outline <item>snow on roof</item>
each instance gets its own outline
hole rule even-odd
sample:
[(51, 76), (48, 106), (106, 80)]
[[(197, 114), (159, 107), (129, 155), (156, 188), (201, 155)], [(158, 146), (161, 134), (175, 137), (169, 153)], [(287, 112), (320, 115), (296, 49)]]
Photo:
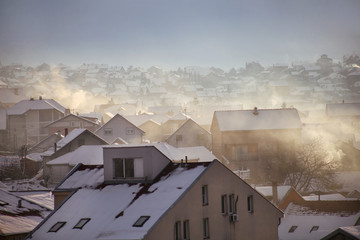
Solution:
[(41, 99), (37, 100), (23, 100), (17, 103), (14, 106), (10, 107), (7, 111), (9, 116), (10, 115), (20, 115), (25, 113), (30, 110), (42, 110), (55, 109), (63, 113), (65, 112), (65, 108), (54, 100), (52, 99)]
[(95, 188), (104, 182), (104, 168), (101, 166), (92, 167), (88, 166), (83, 166), (73, 173), (61, 183), (56, 187), (57, 191), (59, 189), (67, 189), (88, 188)]
[[(273, 197), (272, 186), (255, 186), (254, 189), (255, 189), (259, 192), (264, 196), (267, 197)], [(283, 199), (291, 188), (291, 186), (277, 186), (278, 196), (278, 197), (280, 200)]]
[(71, 113), (72, 114), (69, 114), (50, 123), (45, 126), (46, 127), (52, 126), (52, 125), (61, 121), (70, 117), (74, 117), (80, 119), (78, 120), (84, 121), (91, 124), (98, 125), (99, 125), (99, 124), (84, 117), (76, 115)]
[(53, 210), (54, 208), (54, 198), (51, 192), (49, 191), (34, 191), (36, 192), (30, 191), (26, 191), (24, 192), (12, 192), (16, 195), (31, 202), (35, 203), (46, 208), (50, 210)]
[(59, 149), (63, 147), (69, 143), (84, 132), (89, 130), (85, 129), (73, 129), (69, 134), (59, 141), (57, 143), (57, 147), (59, 147)]
[(217, 157), (211, 153), (208, 149), (203, 146), (197, 146), (193, 147), (188, 147), (178, 148), (179, 151), (181, 151), (181, 154), (174, 159), (172, 160), (178, 160), (184, 159), (185, 161), (185, 157), (183, 156), (187, 156), (189, 161), (192, 161), (197, 160), (200, 162), (209, 162), (215, 160), (213, 159), (217, 159)]
[(64, 165), (74, 166), (78, 164), (78, 163), (82, 163), (86, 165), (96, 165), (103, 164), (103, 152), (102, 145), (83, 145), (73, 151), (60, 156), (46, 163), (48, 165)]
[(217, 119), (219, 127), (221, 131), (230, 131), (253, 130), (263, 130), (286, 129), (298, 129), (302, 127), (302, 126), (298, 112), (295, 108), (289, 108), (287, 109), (257, 109), (257, 114), (253, 114), (255, 110), (245, 110), (223, 111), (215, 111), (213, 117)]
[[(343, 196), (343, 195), (339, 193), (334, 193), (336, 194), (328, 194), (320, 195), (320, 200), (324, 201), (329, 200), (358, 200), (355, 198), (347, 198)], [(313, 194), (309, 196), (303, 196), (303, 199), (309, 201), (314, 201), (319, 200), (319, 195)]]
[(177, 114), (173, 116), (168, 120), (186, 120), (190, 118), (190, 117), (183, 113), (177, 113)]
[[(0, 189), (0, 235), (4, 236), (8, 235), (24, 233), (30, 232), (32, 230), (50, 213), (50, 210), (21, 198)], [(21, 201), (21, 207), (18, 206), (20, 199)]]
[(357, 238), (358, 239), (360, 239), (360, 226), (346, 226), (344, 227), (340, 227), (340, 229)]
[[(286, 209), (285, 213), (285, 217), (279, 227), (279, 240), (300, 240), (304, 239), (313, 240), (317, 240), (327, 235), (338, 227), (355, 225), (360, 216), (360, 201), (306, 201), (300, 204), (290, 203)], [(293, 232), (289, 231), (294, 225), (296, 228)], [(315, 229), (317, 225), (318, 229)]]
[[(76, 191), (50, 218), (41, 225), (31, 236), (35, 239), (123, 239), (143, 239), (144, 237), (152, 227), (171, 207), (205, 170), (207, 165), (192, 163), (191, 167), (185, 168), (175, 164), (164, 170), (163, 174), (158, 180), (151, 184), (129, 184), (107, 185), (102, 188), (83, 188)], [(81, 218), (90, 218), (90, 221), (83, 227), (81, 231), (73, 228)], [(48, 232), (51, 227), (59, 221), (67, 222), (57, 233)], [(149, 218), (142, 227), (134, 227), (133, 224), (142, 216), (149, 216)]]
[(148, 121), (152, 120), (157, 123), (162, 123), (166, 122), (169, 118), (167, 115), (163, 114), (159, 115), (156, 114), (152, 115), (142, 114), (140, 115), (128, 115), (124, 116), (128, 121), (139, 127), (141, 125)]
[(336, 104), (326, 104), (326, 109), (328, 117), (329, 116), (360, 116), (360, 103), (338, 103)]

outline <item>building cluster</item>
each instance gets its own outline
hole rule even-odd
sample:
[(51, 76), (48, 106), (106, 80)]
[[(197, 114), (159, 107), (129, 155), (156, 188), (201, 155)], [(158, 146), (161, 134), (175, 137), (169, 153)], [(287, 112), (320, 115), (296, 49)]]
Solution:
[[(291, 66), (274, 65), (266, 69), (257, 63), (247, 63), (244, 69), (226, 71), (216, 68), (186, 68), (168, 72), (156, 67), (151, 67), (145, 71), (137, 68), (110, 67), (106, 65), (85, 64), (76, 69), (61, 65), (54, 67), (44, 64), (35, 68), (13, 65), (0, 67), (0, 166), (2, 175), (9, 166), (16, 165), (27, 180), (18, 180), (1, 177), (0, 188), (0, 237), (6, 239), (137, 239), (314, 239), (360, 239), (360, 146), (359, 142), (360, 126), (360, 70), (358, 66), (336, 64), (323, 54), (314, 65), (298, 64)], [(307, 193), (276, 179), (279, 170), (271, 167), (272, 161), (285, 152), (292, 153), (315, 136), (323, 136), (333, 147), (326, 150), (338, 157), (341, 164), (335, 177), (338, 184), (337, 190), (309, 188)], [(77, 97), (88, 99), (83, 103), (94, 106), (90, 112), (74, 108)], [(66, 95), (69, 99), (59, 98), (59, 94)]]

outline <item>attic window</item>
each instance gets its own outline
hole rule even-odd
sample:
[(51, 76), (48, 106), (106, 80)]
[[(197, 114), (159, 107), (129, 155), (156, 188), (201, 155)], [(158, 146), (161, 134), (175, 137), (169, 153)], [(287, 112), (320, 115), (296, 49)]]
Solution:
[(134, 135), (135, 134), (135, 130), (132, 128), (126, 128), (126, 135)]
[(291, 227), (288, 232), (290, 233), (294, 232), (297, 228), (299, 226), (291, 226)]
[(92, 219), (88, 218), (84, 218), (80, 219), (78, 223), (72, 228), (76, 229), (81, 229)]
[(104, 131), (104, 135), (112, 135), (112, 129), (110, 128), (105, 128)]
[(56, 232), (63, 227), (66, 223), (67, 222), (58, 222), (52, 226), (49, 230), (49, 232)]
[(0, 201), (0, 206), (4, 206), (9, 204), (8, 203), (1, 200)]
[(310, 232), (315, 231), (317, 231), (319, 228), (319, 226), (313, 226), (310, 231)]
[(141, 216), (133, 225), (133, 227), (142, 227), (145, 223), (150, 217), (151, 216)]

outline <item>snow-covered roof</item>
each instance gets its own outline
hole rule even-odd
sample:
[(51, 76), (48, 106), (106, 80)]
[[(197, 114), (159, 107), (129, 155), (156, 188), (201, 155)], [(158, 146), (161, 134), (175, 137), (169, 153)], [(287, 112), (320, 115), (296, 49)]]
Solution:
[(326, 107), (327, 115), (330, 116), (360, 116), (360, 103), (336, 103), (334, 104), (327, 104)]
[[(324, 201), (337, 200), (358, 200), (355, 198), (347, 198), (342, 195), (343, 194), (337, 193), (333, 193), (335, 194), (326, 194), (320, 195), (320, 200)], [(303, 199), (309, 201), (314, 201), (319, 200), (319, 195), (313, 194), (308, 196), (303, 196)]]
[[(121, 239), (142, 239), (156, 223), (191, 186), (207, 168), (208, 164), (192, 164), (187, 165), (190, 167), (182, 167), (178, 164), (170, 165), (154, 183), (145, 185), (143, 184), (130, 184), (106, 185), (102, 187), (92, 188), (83, 188), (79, 189), (52, 214), (46, 221), (42, 223), (32, 235), (34, 239)], [(80, 231), (73, 228), (81, 218), (86, 218), (90, 219)], [(134, 223), (142, 216), (149, 216), (148, 220), (140, 227), (133, 227)], [(49, 229), (58, 222), (65, 222), (65, 225), (57, 232), (49, 232)]]
[(53, 210), (54, 208), (54, 198), (51, 192), (49, 191), (23, 191), (19, 192), (12, 192), (16, 195), (31, 202), (35, 203), (46, 208), (50, 210)]
[(302, 203), (290, 203), (286, 209), (285, 213), (285, 217), (279, 227), (279, 240), (300, 240), (304, 239), (311, 240), (317, 240), (325, 236), (339, 227), (355, 225), (360, 216), (360, 201), (306, 201)]
[(298, 112), (295, 108), (289, 108), (285, 109), (257, 109), (257, 111), (253, 110), (245, 110), (223, 111), (214, 111), (214, 118), (216, 118), (220, 129), (220, 131), (231, 131), (254, 130), (263, 130), (286, 129), (300, 129), (302, 126)]
[(82, 165), (84, 166), (79, 166), (79, 167), (75, 172), (68, 174), (71, 175), (67, 177), (66, 176), (64, 181), (59, 184), (56, 188), (56, 190), (67, 189), (88, 188), (95, 188), (97, 187), (104, 182), (104, 170), (103, 166), (88, 166)]
[(340, 227), (339, 229), (356, 238), (356, 239), (360, 239), (360, 226), (346, 226), (344, 227)]
[(77, 137), (86, 131), (89, 131), (86, 129), (82, 129), (78, 128), (80, 129), (74, 129), (66, 136), (59, 141), (57, 142), (57, 146), (59, 149), (63, 147), (72, 141)]
[(65, 108), (54, 100), (52, 99), (41, 99), (37, 100), (33, 99), (35, 100), (23, 100), (17, 103), (13, 106), (8, 109), (7, 111), (8, 115), (20, 115), (25, 113), (30, 110), (42, 110), (55, 109), (63, 113), (65, 112)]
[[(51, 211), (39, 205), (21, 198), (11, 193), (4, 191), (0, 189), (0, 236), (4, 236), (8, 235), (17, 234), (27, 233), (34, 229)], [(21, 200), (21, 206), (19, 206), (19, 200)]]
[(186, 120), (190, 118), (190, 117), (183, 113), (177, 113), (177, 114), (173, 116), (168, 120), (176, 120), (174, 121), (182, 120)]
[(80, 163), (87, 165), (96, 165), (103, 164), (103, 149), (102, 145), (83, 145), (73, 151), (60, 156), (46, 163), (48, 165), (65, 165), (74, 166)]

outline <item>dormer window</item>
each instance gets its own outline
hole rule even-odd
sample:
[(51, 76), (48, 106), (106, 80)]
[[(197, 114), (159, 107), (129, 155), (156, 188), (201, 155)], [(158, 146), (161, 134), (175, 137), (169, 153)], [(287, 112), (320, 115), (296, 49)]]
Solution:
[(134, 159), (132, 158), (115, 158), (114, 161), (114, 178), (133, 178), (134, 176)]

